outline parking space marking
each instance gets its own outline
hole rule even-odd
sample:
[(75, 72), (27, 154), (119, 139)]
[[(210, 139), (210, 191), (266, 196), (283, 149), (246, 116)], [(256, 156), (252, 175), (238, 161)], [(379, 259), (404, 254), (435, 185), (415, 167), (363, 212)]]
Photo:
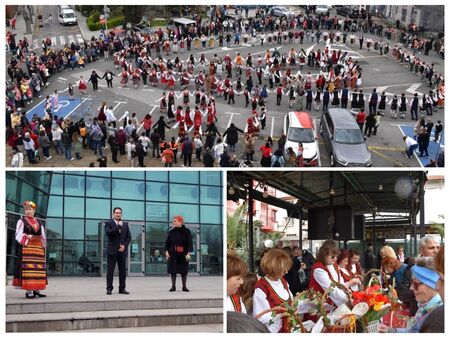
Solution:
[[(422, 163), (419, 159), (415, 151), (413, 153), (415, 158), (422, 168), (423, 168), (423, 164)], [(403, 136), (407, 136), (406, 135), (403, 130), (401, 126), (402, 125), (398, 125), (398, 127), (400, 130)]]
[(274, 125), (275, 117), (272, 117), (271, 131), (270, 136), (272, 139), (273, 137)]
[(320, 167), (322, 166), (321, 161), (321, 157), (319, 143), (318, 141), (319, 137), (319, 132), (317, 128), (317, 123), (318, 119), (313, 119), (314, 129), (316, 133), (315, 137), (317, 145), (317, 153), (318, 163), (318, 167)]

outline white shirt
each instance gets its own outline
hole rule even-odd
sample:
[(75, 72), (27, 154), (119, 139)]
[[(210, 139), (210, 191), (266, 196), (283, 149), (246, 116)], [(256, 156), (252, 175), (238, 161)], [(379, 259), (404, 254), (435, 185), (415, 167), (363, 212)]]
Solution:
[[(226, 300), (226, 310), (229, 311), (234, 312), (235, 310), (233, 303), (231, 299), (231, 296), (228, 296)], [(247, 313), (246, 307), (245, 306), (243, 302), (241, 297), (238, 299), (240, 300), (241, 308), (241, 312), (243, 313)]]
[[(351, 277), (351, 275), (346, 268), (339, 267), (339, 268), (341, 272), (341, 274), (343, 274), (347, 276)], [(353, 285), (349, 288), (353, 291), (358, 291), (359, 289), (357, 285), (355, 285), (357, 284)], [(345, 286), (348, 287), (349, 287), (349, 282), (344, 283)]]
[[(261, 289), (257, 288), (254, 293), (253, 298), (253, 315), (254, 317), (261, 312), (270, 308), (269, 302), (267, 300), (267, 296)], [(273, 281), (268, 278), (264, 277), (279, 297), (284, 301), (288, 301), (290, 297), (293, 298), (292, 294), (289, 289), (287, 291), (282, 283), (280, 279)], [(272, 318), (271, 312), (269, 312), (258, 318), (262, 323), (266, 325), (270, 332), (275, 333), (279, 331), (280, 327), (280, 323), (276, 320), (274, 324), (268, 324)]]
[(19, 152), (15, 154), (14, 154), (12, 158), (11, 165), (13, 167), (23, 167), (23, 163), (24, 159), (23, 153)]
[(109, 109), (109, 108), (105, 110), (106, 119), (107, 123), (109, 123), (117, 120), (113, 113), (112, 109)]
[(411, 147), (411, 146), (419, 144), (412, 138), (411, 137), (407, 137), (405, 141), (407, 148)]
[[(320, 268), (314, 270), (313, 275), (315, 279), (322, 288), (323, 290), (327, 290), (331, 286), (331, 281), (327, 271)], [(348, 299), (345, 293), (341, 290), (335, 287), (329, 296), (336, 306), (347, 303)], [(327, 268), (329, 270), (332, 277), (334, 281), (344, 284), (343, 278), (338, 274), (333, 265), (328, 265)]]

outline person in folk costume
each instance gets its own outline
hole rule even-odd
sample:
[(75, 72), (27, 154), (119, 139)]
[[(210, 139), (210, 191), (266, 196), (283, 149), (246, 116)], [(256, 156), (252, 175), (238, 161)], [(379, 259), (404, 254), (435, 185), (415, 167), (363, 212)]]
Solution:
[(168, 87), (168, 72), (165, 70), (161, 70), (160, 73), (160, 80), (162, 85), (165, 86), (166, 90)]
[[(339, 250), (333, 240), (326, 240), (320, 248), (317, 254), (317, 261), (312, 265), (308, 289), (309, 288), (323, 294), (328, 290), (332, 282), (343, 284), (345, 283), (339, 268), (336, 262)], [(349, 299), (345, 292), (338, 288), (334, 288), (329, 294), (328, 303), (336, 307), (348, 303)], [(305, 315), (305, 319), (310, 319), (314, 321), (319, 318), (315, 316)]]
[(178, 123), (180, 123), (183, 116), (184, 116), (183, 109), (181, 105), (178, 105), (178, 106), (175, 112), (175, 121)]
[(167, 110), (167, 105), (168, 107), (166, 94), (164, 91), (160, 99), (160, 110), (161, 114), (165, 113)]
[(169, 70), (167, 76), (167, 86), (169, 90), (173, 90), (173, 89), (175, 85), (175, 78), (173, 73), (172, 70)]
[(361, 89), (358, 95), (358, 108), (361, 109), (365, 109), (365, 96), (362, 90)]
[(197, 88), (194, 95), (195, 99), (195, 104), (198, 105), (200, 104), (201, 94), (201, 92), (198, 87)]
[(142, 72), (140, 68), (136, 68), (132, 73), (132, 78), (133, 84), (135, 89), (137, 89), (140, 84), (140, 80), (141, 74)]
[(233, 254), (227, 254), (227, 290), (226, 311), (248, 313), (242, 299), (239, 293), (239, 288), (244, 282), (244, 278), (248, 271), (247, 264), (237, 256)]
[(84, 76), (80, 76), (80, 79), (78, 81), (76, 85), (77, 85), (80, 92), (80, 93), (85, 94), (86, 94), (87, 88), (87, 84), (83, 77)]
[(178, 126), (178, 138), (181, 139), (185, 137), (187, 133), (187, 128), (186, 123), (185, 116), (182, 116), (180, 120), (180, 122)]
[(344, 285), (348, 288), (353, 291), (358, 291), (360, 286), (361, 286), (361, 280), (358, 278), (354, 276), (354, 275), (349, 268), (350, 256), (350, 252), (346, 249), (342, 249), (340, 253), (337, 258), (336, 262), (339, 268), (342, 277), (344, 282), (343, 286)]
[(173, 227), (168, 234), (165, 245), (165, 252), (168, 263), (168, 272), (171, 276), (172, 287), (169, 291), (176, 291), (176, 275), (179, 273), (182, 277), (182, 289), (185, 293), (190, 291), (186, 286), (189, 262), (191, 258), (190, 253), (193, 249), (192, 235), (189, 229), (184, 224), (184, 220), (182, 216), (178, 215), (173, 218)]
[(261, 112), (259, 118), (260, 123), (261, 125), (261, 129), (264, 130), (266, 125), (267, 115), (266, 107), (264, 106), (261, 107)]
[(203, 72), (204, 71), (200, 71), (197, 76), (196, 80), (196, 84), (201, 87), (202, 86), (205, 84), (205, 76)]
[(378, 106), (378, 113), (380, 113), (382, 117), (383, 115), (384, 117), (386, 106), (386, 93), (383, 91), (380, 97), (380, 100)]
[(400, 118), (404, 119), (406, 118), (406, 114), (408, 101), (404, 93), (402, 93), (400, 98), (399, 111)]
[(120, 84), (121, 84), (123, 88), (127, 87), (128, 80), (129, 74), (127, 70), (127, 68), (123, 68), (121, 72), (121, 77)]
[[(253, 297), (253, 316), (263, 323), (272, 333), (290, 333), (289, 316), (283, 316), (285, 309), (282, 308), (285, 302), (292, 304), (293, 296), (286, 281), (283, 277), (291, 267), (292, 263), (292, 259), (283, 249), (274, 248), (265, 253), (261, 260), (261, 268), (265, 276), (258, 280), (255, 286), (255, 291)], [(277, 313), (273, 318), (273, 312)]]
[(182, 87), (185, 87), (189, 85), (190, 79), (190, 75), (186, 69), (184, 69), (180, 78), (180, 82)]
[(337, 88), (334, 88), (333, 93), (332, 104), (331, 102), (332, 107), (339, 107), (340, 103), (339, 94), (339, 92)]
[(157, 71), (156, 67), (153, 67), (150, 72), (149, 80), (151, 84), (155, 87), (157, 86), (158, 79), (157, 78)]
[(217, 121), (216, 112), (213, 105), (209, 103), (207, 109), (207, 123), (208, 125), (213, 122)]
[(18, 255), (16, 263), (13, 282), (13, 286), (26, 290), (25, 298), (47, 297), (39, 291), (45, 290), (48, 283), (47, 279), (46, 264), (46, 238), (45, 229), (38, 219), (34, 217), (37, 205), (31, 201), (24, 201), (23, 206), (25, 215), (17, 221), (15, 239), (19, 244)]
[(202, 121), (203, 116), (199, 109), (197, 107), (194, 112), (194, 119), (193, 117), (194, 123), (194, 131), (197, 133), (199, 133)]
[(206, 94), (204, 91), (205, 90), (202, 90), (200, 100), (200, 107), (203, 111), (206, 107), (206, 103), (207, 99)]
[[(189, 106), (187, 106), (185, 110), (184, 116), (184, 120), (187, 128), (189, 129), (193, 124), (192, 114), (191, 110)], [(197, 105), (196, 108), (198, 108)]]
[(183, 87), (182, 95), (183, 97), (183, 104), (185, 105), (189, 105), (190, 99), (190, 94), (189, 90), (185, 87)]
[(121, 52), (116, 52), (118, 53), (114, 53), (114, 63), (115, 69), (119, 69), (119, 68), (121, 61)]
[(58, 111), (60, 107), (59, 106), (59, 97), (58, 90), (55, 90), (53, 95), (52, 98), (52, 103), (53, 111), (56, 112)]

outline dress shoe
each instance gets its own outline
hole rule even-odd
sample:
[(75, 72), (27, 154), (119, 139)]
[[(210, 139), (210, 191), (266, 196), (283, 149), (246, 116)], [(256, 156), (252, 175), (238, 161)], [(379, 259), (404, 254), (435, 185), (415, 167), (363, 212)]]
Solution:
[(44, 294), (42, 294), (38, 291), (33, 291), (34, 296), (41, 297), (46, 297), (46, 295)]
[(126, 295), (130, 293), (128, 291), (124, 289), (125, 290), (121, 290), (120, 289), (119, 294), (126, 294)]
[(172, 292), (176, 291), (176, 287), (175, 286), (171, 286), (173, 287), (168, 291)]
[(184, 292), (190, 292), (190, 291), (187, 287), (183, 287), (182, 290)]
[(112, 294), (112, 290), (108, 289), (106, 293), (107, 295), (111, 295)]
[(28, 292), (25, 294), (26, 298), (35, 298), (35, 297), (34, 293), (28, 293)]

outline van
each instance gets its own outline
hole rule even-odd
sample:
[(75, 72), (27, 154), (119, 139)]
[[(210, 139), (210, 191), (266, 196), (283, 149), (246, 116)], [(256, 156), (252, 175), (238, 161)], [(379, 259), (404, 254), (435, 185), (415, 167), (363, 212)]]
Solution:
[(337, 108), (330, 108), (328, 111), (322, 114), (320, 124), (319, 131), (323, 139), (330, 156), (330, 166), (355, 167), (370, 167), (373, 165), (371, 153), (368, 148), (363, 135), (351, 111), (347, 109)]
[(63, 8), (58, 14), (58, 20), (60, 24), (67, 25), (73, 25), (77, 24), (77, 18), (75, 12), (70, 8)]

